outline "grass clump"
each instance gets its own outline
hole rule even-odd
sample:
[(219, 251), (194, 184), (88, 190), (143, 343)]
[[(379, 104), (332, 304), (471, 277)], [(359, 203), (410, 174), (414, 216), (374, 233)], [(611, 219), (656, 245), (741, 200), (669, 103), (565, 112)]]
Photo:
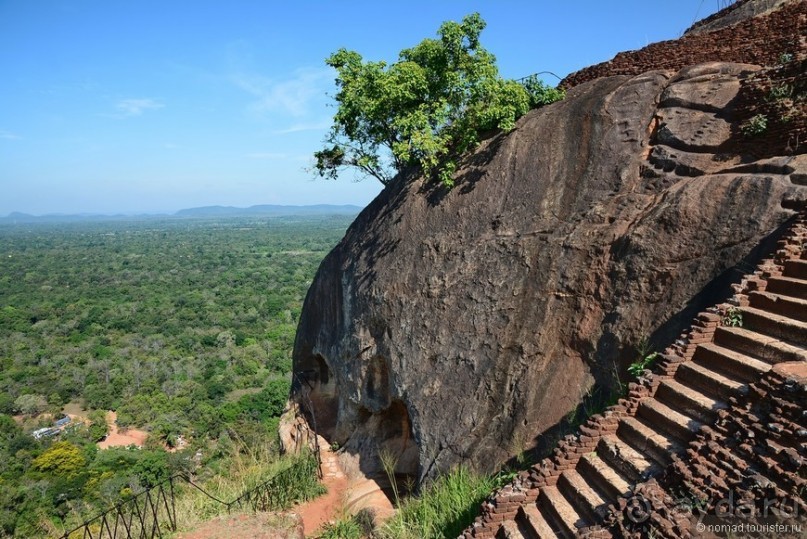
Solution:
[(316, 539), (362, 539), (368, 536), (358, 521), (353, 517), (344, 517), (334, 522), (326, 524), (321, 532)]
[(502, 480), (497, 476), (487, 476), (474, 473), (464, 467), (460, 467), (441, 477), (424, 489), (418, 497), (409, 498), (403, 501), (397, 513), (378, 530), (376, 536), (382, 539), (441, 539), (445, 537), (457, 537), (467, 525), (476, 516), (480, 504), (491, 492), (502, 485)]
[[(262, 502), (266, 502), (268, 509), (275, 511), (284, 510), (299, 502), (310, 500), (324, 493), (326, 489), (318, 482), (316, 457), (309, 452), (298, 455), (279, 456), (270, 449), (240, 447), (234, 449), (228, 460), (230, 465), (227, 471), (204, 480), (193, 479), (205, 492), (180, 483), (176, 503), (176, 511), (179, 529), (190, 529), (214, 517), (227, 514), (227, 504), (260, 487)], [(234, 512), (252, 512), (251, 504), (245, 498), (244, 503), (231, 505)]]

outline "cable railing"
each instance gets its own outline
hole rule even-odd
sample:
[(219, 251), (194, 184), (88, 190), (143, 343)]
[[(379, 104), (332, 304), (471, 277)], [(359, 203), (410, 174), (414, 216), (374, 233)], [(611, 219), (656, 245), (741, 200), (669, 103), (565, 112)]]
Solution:
[[(59, 536), (60, 539), (152, 539), (165, 537), (177, 530), (176, 489), (178, 483), (184, 483), (221, 505), (230, 513), (236, 510), (251, 510), (255, 512), (274, 510), (289, 502), (286, 486), (301, 474), (316, 474), (318, 480), (322, 478), (319, 446), (314, 422), (314, 445), (310, 461), (312, 466), (304, 465), (301, 470), (292, 464), (256, 486), (246, 490), (234, 500), (228, 501), (220, 499), (192, 481), (188, 474), (174, 474), (167, 479), (119, 502), (112, 507)], [(304, 391), (301, 406), (311, 409), (313, 405)]]
[(563, 78), (550, 71), (541, 71), (543, 72), (538, 72), (515, 80), (518, 82), (523, 84), (532, 81), (538, 81), (540, 75), (547, 74), (551, 75), (555, 77), (560, 81)]
[(63, 534), (59, 539), (123, 539), (146, 539), (163, 538), (168, 532), (176, 531), (177, 525), (175, 498), (175, 481), (184, 480), (192, 484), (188, 478), (180, 474), (172, 476), (162, 482), (118, 503), (106, 511), (86, 521), (79, 526)]
[(219, 504), (230, 514), (235, 510), (249, 510), (256, 512), (275, 510), (291, 501), (288, 496), (286, 485), (301, 474), (316, 474), (319, 463), (314, 464), (313, 454), (309, 465), (305, 464), (300, 468), (293, 465), (280, 471), (258, 485), (247, 490), (232, 501), (222, 500), (195, 483), (186, 474), (175, 474), (164, 481), (118, 503), (109, 509), (61, 535), (59, 539), (149, 539), (162, 538), (177, 530), (177, 511), (175, 501), (177, 485), (183, 483), (198, 491), (211, 500)]

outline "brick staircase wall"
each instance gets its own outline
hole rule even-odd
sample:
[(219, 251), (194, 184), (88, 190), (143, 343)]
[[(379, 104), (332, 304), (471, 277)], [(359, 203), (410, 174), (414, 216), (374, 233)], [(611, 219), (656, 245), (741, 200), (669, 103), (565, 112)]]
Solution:
[[(718, 420), (712, 425), (704, 425), (690, 443), (685, 454), (673, 457), (673, 463), (662, 477), (635, 486), (632, 497), (620, 499), (605, 521), (617, 537), (653, 537), (674, 539), (701, 535), (692, 523), (712, 516), (711, 523), (764, 522), (804, 522), (807, 512), (807, 379), (807, 350), (794, 351), (793, 360), (779, 363), (758, 381), (750, 385), (748, 392), (729, 398), (730, 407), (718, 412)], [(756, 271), (737, 285), (732, 305), (722, 305), (722, 310), (751, 304), (750, 295), (765, 292), (769, 278), (782, 277), (786, 265), (799, 266), (802, 275), (807, 276), (807, 212), (803, 212), (780, 242), (775, 256), (763, 262)]]
[(719, 420), (714, 426), (704, 426), (690, 445), (685, 455), (674, 457), (674, 463), (664, 477), (636, 485), (630, 497), (620, 498), (604, 521), (613, 536), (628, 538), (651, 537), (670, 539), (696, 537), (700, 535), (693, 525), (699, 521), (734, 523), (745, 521), (762, 522), (803, 522), (807, 511), (804, 449), (799, 450), (807, 436), (807, 420), (802, 413), (807, 407), (807, 364), (780, 363), (757, 383), (752, 384), (748, 397), (733, 400), (731, 409), (721, 411)]
[[(480, 517), (462, 534), (464, 538), (518, 537), (514, 522), (518, 518), (531, 518), (524, 510), (535, 506), (543, 492), (556, 486), (564, 474), (577, 468), (581, 460), (602, 448), (602, 442), (613, 437), (622, 423), (636, 416), (641, 405), (650, 402), (664, 383), (675, 383), (676, 373), (683, 364), (691, 365), (698, 348), (713, 342), (716, 330), (734, 309), (750, 308), (750, 295), (764, 293), (769, 279), (781, 277), (788, 260), (800, 260), (807, 257), (807, 210), (803, 210), (795, 219), (778, 244), (775, 256), (760, 263), (755, 271), (747, 275), (735, 287), (735, 295), (731, 300), (697, 316), (691, 327), (666, 349), (653, 373), (648, 372), (636, 383), (631, 383), (626, 397), (602, 413), (589, 418), (577, 434), (566, 436), (558, 445), (553, 455), (519, 474), (512, 482), (496, 492), (482, 504)], [(633, 530), (624, 524), (637, 498), (654, 500), (653, 518), (641, 523), (666, 533), (665, 537), (680, 537), (687, 532), (689, 520), (676, 513), (674, 499), (655, 480), (638, 482), (628, 490), (624, 488), (607, 510), (593, 517), (601, 522), (578, 530), (559, 532), (560, 536), (578, 534), (593, 538), (617, 535), (632, 536)], [(690, 472), (687, 457), (673, 456), (673, 467), (678, 475), (669, 474), (668, 484), (687, 485), (698, 496), (720, 494), (724, 492), (697, 492), (697, 485), (705, 485), (711, 470), (705, 466)], [(736, 434), (739, 425), (748, 426), (739, 419), (735, 419), (734, 431), (728, 423), (725, 427), (704, 425), (689, 446), (686, 455), (694, 458), (705, 448), (715, 449), (715, 432), (724, 438)], [(781, 375), (774, 368), (760, 381), (751, 383), (747, 395), (757, 395), (761, 399), (770, 394), (774, 399), (780, 390)], [(717, 411), (719, 421), (727, 421), (736, 409), (750, 410), (749, 404), (740, 404), (739, 397), (732, 393), (726, 397), (730, 406), (726, 409)], [(807, 354), (803, 349), (794, 349), (793, 358), (803, 364)], [(804, 486), (805, 481), (792, 475), (786, 476), (794, 488)], [(719, 451), (709, 457), (731, 463), (731, 456)], [(548, 529), (536, 535), (555, 537), (557, 530)], [(798, 424), (791, 421), (788, 432), (799, 432)], [(790, 458), (793, 452), (781, 450), (782, 458)], [(751, 416), (745, 415), (745, 422), (751, 421)], [(785, 469), (772, 467), (773, 472)], [(759, 421), (750, 424), (760, 426)]]

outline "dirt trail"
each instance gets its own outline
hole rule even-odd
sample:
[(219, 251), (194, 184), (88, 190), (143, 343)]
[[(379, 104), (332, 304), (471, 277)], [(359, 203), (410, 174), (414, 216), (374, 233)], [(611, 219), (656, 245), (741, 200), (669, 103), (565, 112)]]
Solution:
[(354, 514), (363, 509), (367, 509), (373, 512), (377, 523), (386, 520), (394, 514), (394, 507), (377, 482), (364, 476), (360, 471), (345, 471), (339, 456), (331, 450), (330, 445), (321, 437), (319, 441), (323, 476), (322, 484), (329, 490), (325, 495), (292, 508), (293, 512), (299, 514), (302, 518), (306, 537), (315, 537), (324, 525), (341, 517), (346, 514)]
[(307, 537), (311, 536), (320, 529), (323, 525), (340, 517), (344, 507), (345, 497), (348, 487), (349, 481), (341, 467), (337, 456), (327, 445), (321, 444), (321, 457), (323, 476), (322, 484), (327, 489), (327, 493), (313, 500), (294, 507), (292, 511), (302, 516), (304, 530)]
[[(367, 478), (357, 472), (347, 474), (343, 468), (338, 455), (332, 451), (324, 440), (320, 440), (322, 469), (323, 475), (322, 484), (327, 488), (327, 493), (313, 500), (297, 505), (284, 514), (274, 516), (269, 513), (235, 515), (213, 519), (190, 531), (178, 535), (176, 539), (210, 539), (285, 538), (300, 537), (301, 532), (307, 537), (311, 538), (317, 535), (325, 524), (340, 519), (346, 512), (353, 513), (365, 508), (373, 511), (377, 521), (382, 521), (394, 514), (394, 508), (376, 481)], [(299, 519), (297, 525), (289, 525), (289, 518), (292, 514)]]

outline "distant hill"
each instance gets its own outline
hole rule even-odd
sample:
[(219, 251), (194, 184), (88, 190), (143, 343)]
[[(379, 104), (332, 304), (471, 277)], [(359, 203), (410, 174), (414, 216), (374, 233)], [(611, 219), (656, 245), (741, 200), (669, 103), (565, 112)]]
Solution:
[(113, 215), (95, 214), (57, 214), (35, 215), (18, 212), (13, 212), (4, 217), (0, 217), (0, 224), (16, 224), (39, 223), (64, 223), (94, 221), (102, 221), (161, 217), (165, 218), (167, 215), (139, 215), (141, 216), (117, 214)]
[(246, 208), (227, 206), (210, 206), (186, 209), (175, 212), (174, 217), (208, 217), (241, 216), (270, 215), (279, 216), (300, 215), (335, 214), (358, 214), (362, 208), (354, 205), (334, 205), (321, 204), (300, 206), (290, 205), (256, 205)]
[(183, 209), (171, 214), (113, 214), (58, 214), (34, 215), (18, 212), (13, 212), (6, 216), (0, 218), (0, 224), (53, 223), (63, 223), (89, 221), (132, 220), (166, 219), (177, 218), (204, 218), (258, 216), (333, 215), (357, 215), (363, 207), (352, 205), (337, 205), (319, 204), (317, 205), (259, 205), (243, 208), (228, 206), (211, 206)]

